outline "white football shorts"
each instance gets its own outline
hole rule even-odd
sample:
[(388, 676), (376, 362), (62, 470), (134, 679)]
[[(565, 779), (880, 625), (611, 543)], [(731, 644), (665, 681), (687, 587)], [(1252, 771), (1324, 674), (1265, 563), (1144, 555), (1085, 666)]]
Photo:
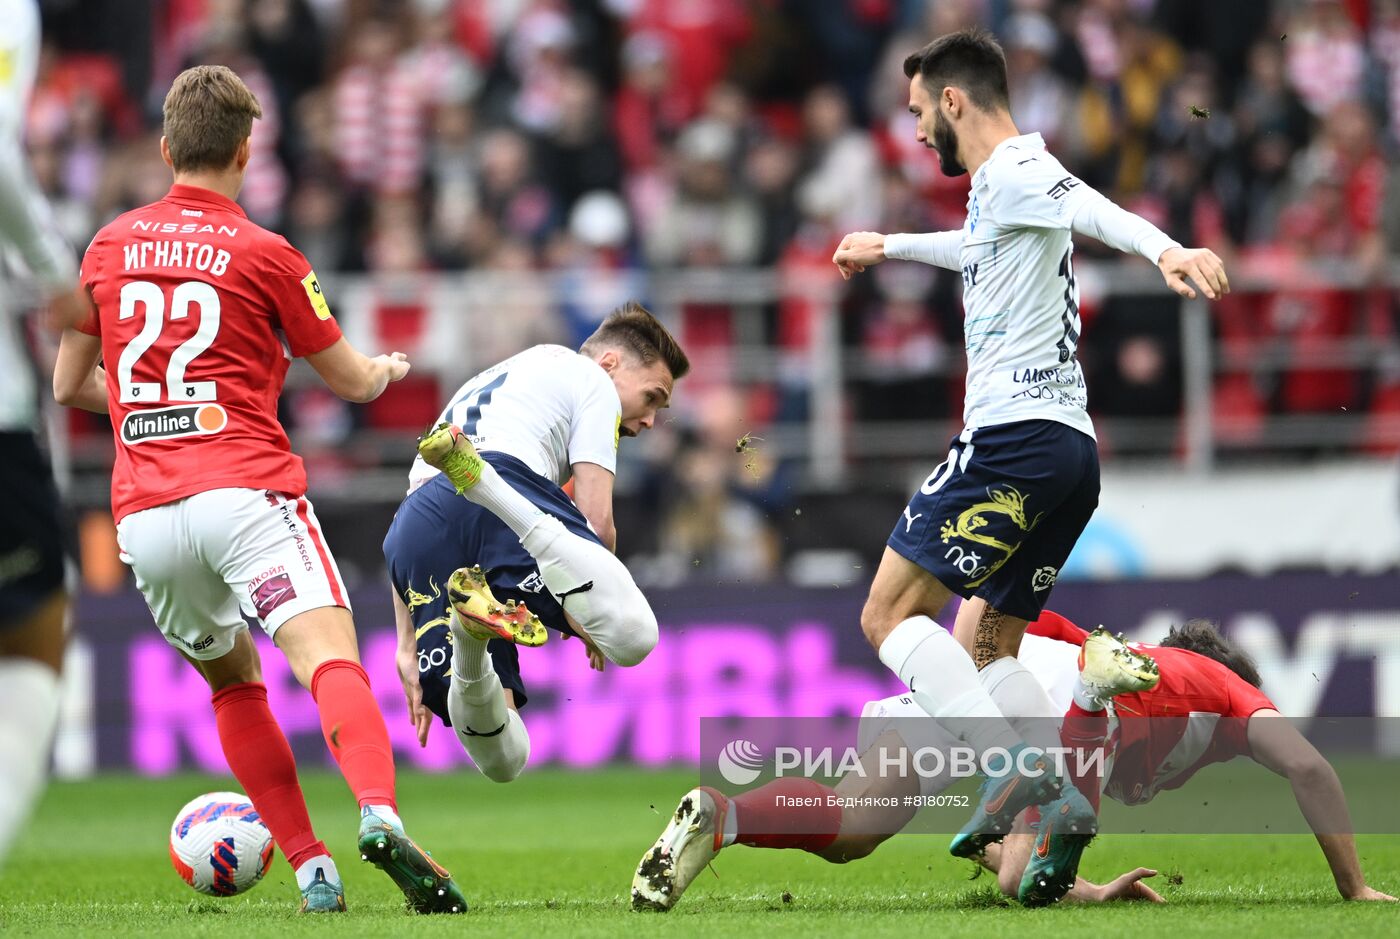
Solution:
[[(863, 756), (870, 753), (871, 766), (882, 767), (881, 760), (887, 760), (881, 773), (913, 776), (918, 779), (921, 795), (926, 797), (938, 794), (956, 781), (946, 759), (952, 748), (960, 745), (959, 741), (906, 694), (868, 702), (864, 705), (858, 725), (857, 750)], [(869, 752), (878, 744), (889, 749), (883, 754)], [(938, 751), (941, 757), (935, 758), (932, 751)]]
[(116, 526), (122, 561), (129, 565), (161, 631), (170, 644), (196, 660), (213, 660), (230, 652), (239, 631), (248, 628), (239, 611), (258, 620), (270, 638), (291, 616), (328, 605), (350, 608), (348, 596), (309, 499), (260, 490), (223, 487), (128, 515)]

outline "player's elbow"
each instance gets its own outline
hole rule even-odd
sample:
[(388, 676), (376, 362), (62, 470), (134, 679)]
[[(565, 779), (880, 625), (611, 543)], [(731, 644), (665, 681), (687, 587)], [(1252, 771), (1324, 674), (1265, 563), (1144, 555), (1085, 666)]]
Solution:
[(60, 369), (55, 369), (52, 385), (54, 398), (59, 405), (66, 407), (76, 407), (80, 399), (83, 383), (73, 378)]

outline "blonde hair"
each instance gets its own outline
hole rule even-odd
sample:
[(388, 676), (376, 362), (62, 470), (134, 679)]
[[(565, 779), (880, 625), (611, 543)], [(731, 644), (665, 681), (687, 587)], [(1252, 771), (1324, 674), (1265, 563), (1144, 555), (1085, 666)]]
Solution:
[(178, 172), (225, 169), (233, 162), (240, 144), (251, 135), (252, 121), (263, 116), (258, 100), (235, 72), (225, 66), (201, 65), (185, 70), (176, 77), (164, 101), (163, 110), (163, 129), (174, 169)]

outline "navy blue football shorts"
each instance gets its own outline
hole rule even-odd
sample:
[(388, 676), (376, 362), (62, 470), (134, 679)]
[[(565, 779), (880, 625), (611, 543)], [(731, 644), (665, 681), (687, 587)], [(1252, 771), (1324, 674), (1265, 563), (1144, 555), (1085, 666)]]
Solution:
[(64, 539), (59, 510), (59, 501), (47, 460), (32, 433), (22, 432), (0, 432), (0, 539), (0, 630), (20, 626), (64, 586)]
[(1032, 420), (981, 428), (952, 439), (947, 459), (930, 474), (912, 498), (886, 544), (936, 577), (942, 584), (964, 598), (981, 597), (992, 607), (1014, 617), (1035, 620), (1043, 609), (1060, 570), (1097, 506), (1101, 484), (1097, 448), (1093, 438), (1064, 424), (1047, 420)]
[[(459, 495), (444, 474), (439, 474), (408, 495), (398, 509), (383, 545), (392, 587), (410, 611), (416, 631), (420, 678), (425, 706), (450, 726), (447, 704), (451, 665), (450, 612), (446, 586), (449, 577), (457, 568), (480, 565), (497, 600), (524, 602), (546, 627), (573, 636), (561, 606), (544, 585), (536, 564), (509, 527), (494, 514)], [(562, 489), (509, 454), (488, 451), (481, 454), (509, 484), (541, 510), (559, 519), (570, 532), (601, 544), (580, 511)], [(517, 708), (528, 701), (515, 644), (493, 639), (487, 644), (494, 668), (504, 687), (512, 691)]]

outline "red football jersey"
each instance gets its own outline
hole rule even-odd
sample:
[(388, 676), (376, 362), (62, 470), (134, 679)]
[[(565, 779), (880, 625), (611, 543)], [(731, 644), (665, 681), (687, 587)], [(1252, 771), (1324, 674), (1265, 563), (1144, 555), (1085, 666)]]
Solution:
[(93, 312), (79, 330), (100, 337), (117, 452), (111, 481), (114, 519), (211, 489), (230, 487), (266, 489), (297, 496), (306, 491), (305, 471), (277, 418), (277, 401), (291, 359), (326, 349), (342, 336), (307, 260), (282, 237), (253, 224), (236, 203), (207, 189), (175, 184), (163, 200), (122, 215), (99, 231), (84, 256), (81, 277), (94, 302)]
[[(1153, 657), (1159, 665), (1160, 680), (1151, 691), (1114, 696), (1112, 704), (1118, 723), (1107, 745), (1114, 764), (1104, 793), (1125, 805), (1147, 802), (1159, 791), (1178, 788), (1202, 767), (1249, 753), (1246, 732), (1248, 718), (1261, 709), (1275, 708), (1266, 695), (1215, 660), (1188, 650), (1135, 643), (1132, 647)], [(1048, 612), (1027, 628), (1029, 633), (1082, 645), (1087, 633), (1060, 615)]]

